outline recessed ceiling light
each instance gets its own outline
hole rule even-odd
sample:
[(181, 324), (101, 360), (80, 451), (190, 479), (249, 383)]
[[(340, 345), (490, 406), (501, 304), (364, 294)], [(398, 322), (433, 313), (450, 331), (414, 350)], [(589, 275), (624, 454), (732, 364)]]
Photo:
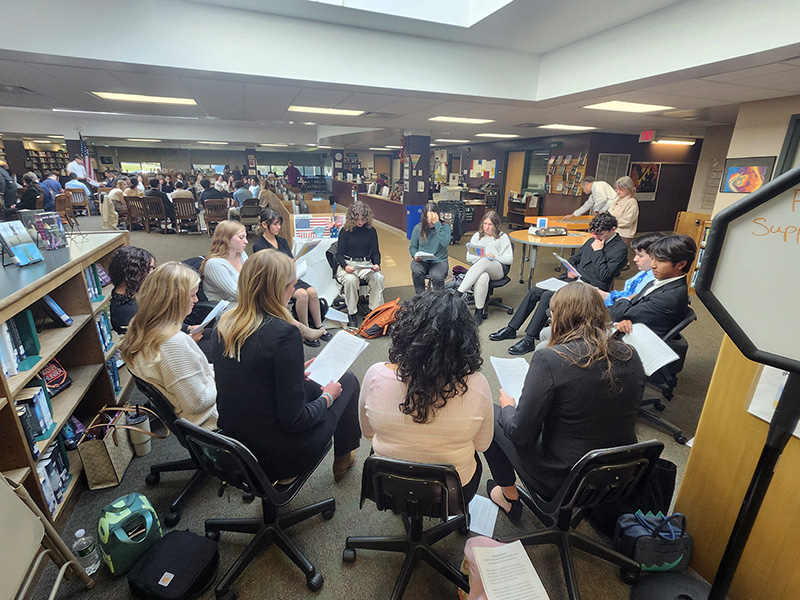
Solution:
[(339, 109), (304, 106), (290, 105), (287, 110), (293, 112), (333, 115), (348, 116), (358, 116), (364, 113), (364, 110)]
[(228, 143), (229, 142), (219, 141), (198, 141), (197, 143), (201, 144), (218, 145), (227, 145)]
[(51, 138), (58, 139), (62, 139), (65, 137), (62, 135), (49, 135), (46, 137)]
[(384, 153), (387, 149), (388, 148), (370, 147), (369, 150), (376, 151), (384, 151)]
[(51, 110), (54, 112), (74, 113), (87, 114), (101, 115), (122, 116), (126, 114), (117, 112), (93, 111), (85, 110), (69, 109), (65, 109), (55, 108)]
[(402, 149), (403, 147), (404, 146), (389, 145), (384, 146), (389, 149)]
[(516, 134), (508, 134), (486, 133), (479, 133), (481, 134), (476, 134), (476, 137), (499, 138), (502, 139), (518, 138), (520, 136)]
[(622, 112), (643, 113), (675, 109), (675, 107), (670, 106), (639, 103), (620, 101), (609, 101), (605, 102), (586, 106), (582, 108), (601, 110), (618, 111)]
[(41, 140), (32, 140), (33, 143), (38, 143), (51, 144), (56, 143), (51, 140), (43, 140), (39, 139)]
[(312, 126), (317, 124), (314, 122), (303, 122), (304, 125), (307, 125)]
[(183, 105), (191, 105), (193, 106), (197, 104), (195, 100), (191, 98), (168, 97), (147, 95), (143, 94), (136, 94), (92, 91), (90, 93), (102, 99), (116, 101), (144, 103)]
[(448, 122), (452, 123), (473, 124), (484, 124), (494, 122), (494, 120), (490, 119), (469, 118), (459, 117), (440, 116), (429, 118), (430, 121)]
[(157, 143), (163, 141), (159, 139), (134, 138), (127, 138), (127, 141), (136, 142), (142, 142)]
[(547, 125), (540, 125), (539, 128), (546, 129), (552, 129), (574, 131), (578, 131), (593, 130), (598, 128), (589, 126), (583, 126), (560, 124), (549, 124)]
[(283, 143), (262, 143), (258, 145), (260, 146), (267, 147), (288, 147), (289, 144)]
[(695, 145), (696, 140), (692, 139), (668, 139), (659, 139), (653, 142), (655, 144), (678, 145), (684, 145), (688, 146)]
[(328, 145), (318, 145), (317, 148), (328, 149), (332, 147)]
[(442, 139), (438, 139), (434, 140), (437, 142), (448, 143), (469, 143), (470, 140), (456, 139), (450, 139), (440, 138)]

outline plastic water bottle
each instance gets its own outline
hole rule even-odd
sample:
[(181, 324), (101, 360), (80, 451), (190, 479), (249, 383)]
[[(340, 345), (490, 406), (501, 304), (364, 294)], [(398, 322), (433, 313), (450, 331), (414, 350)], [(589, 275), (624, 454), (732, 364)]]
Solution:
[(95, 539), (83, 529), (80, 529), (75, 532), (75, 541), (72, 546), (73, 552), (88, 575), (93, 575), (99, 568), (101, 563), (101, 559)]

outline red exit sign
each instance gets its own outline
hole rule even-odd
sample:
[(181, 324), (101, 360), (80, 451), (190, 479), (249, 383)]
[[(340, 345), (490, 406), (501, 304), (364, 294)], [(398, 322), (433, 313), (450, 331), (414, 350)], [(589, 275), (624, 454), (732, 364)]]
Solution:
[(641, 132), (639, 138), (639, 142), (652, 142), (655, 140), (656, 130), (647, 130)]

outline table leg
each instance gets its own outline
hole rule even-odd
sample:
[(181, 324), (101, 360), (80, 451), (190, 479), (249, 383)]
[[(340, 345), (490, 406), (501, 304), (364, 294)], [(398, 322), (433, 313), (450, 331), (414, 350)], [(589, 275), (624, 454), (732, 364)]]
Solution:
[(528, 282), (528, 289), (531, 289), (533, 275), (536, 261), (537, 253), (538, 248), (536, 246), (532, 246), (530, 252), (531, 252)]
[(520, 265), (519, 283), (521, 284), (524, 283), (524, 276), (523, 278), (524, 270), (524, 264), (527, 259), (527, 255), (528, 245), (526, 244), (522, 244), (522, 253)]

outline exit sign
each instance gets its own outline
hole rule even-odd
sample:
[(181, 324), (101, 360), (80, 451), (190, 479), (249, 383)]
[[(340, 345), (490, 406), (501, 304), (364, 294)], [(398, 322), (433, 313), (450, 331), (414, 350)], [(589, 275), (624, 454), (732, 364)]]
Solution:
[(656, 130), (647, 130), (641, 132), (639, 138), (639, 143), (646, 142), (652, 142), (655, 140)]

